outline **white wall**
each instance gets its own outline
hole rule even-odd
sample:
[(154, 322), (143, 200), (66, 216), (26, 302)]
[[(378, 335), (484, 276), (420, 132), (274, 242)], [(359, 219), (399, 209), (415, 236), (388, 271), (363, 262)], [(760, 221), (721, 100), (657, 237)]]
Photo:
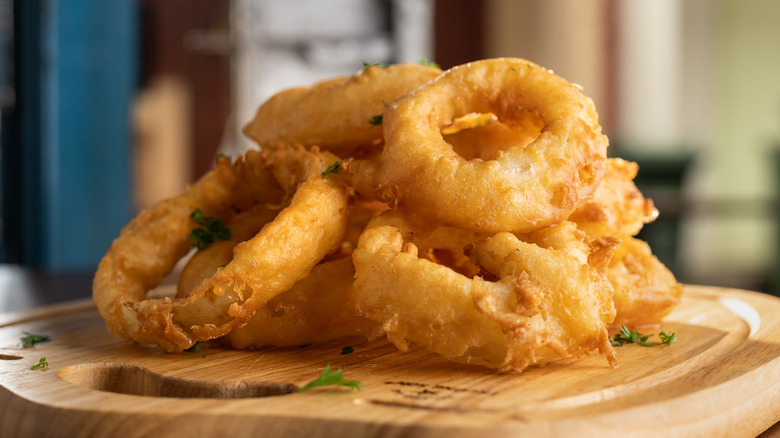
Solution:
[(780, 136), (780, 0), (619, 0), (613, 3), (602, 0), (489, 0), (488, 5), (487, 56), (525, 56), (584, 86), (586, 93), (594, 99), (611, 142), (640, 149), (644, 153), (670, 153), (682, 145), (696, 153), (696, 163), (685, 186), (686, 206), (692, 215), (684, 222), (681, 255), (690, 277), (696, 282), (750, 287), (775, 266), (776, 245), (775, 228), (779, 219), (768, 211), (768, 201), (777, 194), (780, 183), (774, 156)]
[[(706, 84), (707, 96), (700, 91), (694, 97), (705, 105), (706, 123), (691, 123), (689, 132), (702, 142), (700, 165), (688, 189), (689, 198), (711, 204), (711, 209), (730, 212), (722, 217), (695, 216), (687, 226), (689, 239), (685, 247), (690, 268), (703, 281), (738, 281), (776, 268), (777, 239), (775, 235), (778, 219), (767, 204), (777, 195), (779, 184), (775, 155), (780, 137), (780, 2), (773, 0), (719, 0), (715, 1), (689, 0), (686, 4), (686, 21), (700, 24), (700, 33), (708, 36), (691, 46), (691, 56), (703, 58), (696, 70), (700, 77), (689, 77), (686, 82), (694, 86)], [(708, 22), (702, 24), (701, 17), (707, 17)]]

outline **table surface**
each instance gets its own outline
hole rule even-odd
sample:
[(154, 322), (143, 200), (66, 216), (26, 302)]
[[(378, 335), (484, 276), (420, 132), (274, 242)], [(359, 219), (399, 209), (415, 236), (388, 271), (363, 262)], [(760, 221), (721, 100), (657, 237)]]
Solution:
[(0, 264), (0, 313), (17, 312), (58, 303), (91, 297), (93, 271), (49, 271), (27, 268), (16, 265)]

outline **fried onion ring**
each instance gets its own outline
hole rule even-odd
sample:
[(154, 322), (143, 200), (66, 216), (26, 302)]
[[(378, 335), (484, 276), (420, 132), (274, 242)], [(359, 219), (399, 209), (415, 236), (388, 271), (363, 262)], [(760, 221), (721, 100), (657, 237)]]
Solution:
[[(593, 102), (574, 85), (546, 69), (523, 59), (502, 58), (474, 62), (453, 68), (390, 105), (385, 112), (383, 126), (386, 144), (377, 160), (349, 160), (342, 166), (346, 180), (360, 191), (374, 186), (374, 195), (394, 206), (440, 224), (486, 232), (527, 232), (561, 222), (573, 212), (581, 200), (590, 196), (603, 173), (608, 140), (601, 132)], [(491, 113), (508, 126), (531, 115), (541, 120), (543, 127), (539, 135), (528, 145), (515, 145), (500, 151), (492, 161), (469, 160), (457, 154), (443, 138), (442, 130), (455, 120), (469, 113)]]
[(183, 298), (193, 290), (204, 280), (212, 276), (216, 271), (229, 263), (232, 259), (234, 246), (241, 242), (248, 240), (259, 232), (264, 225), (272, 221), (279, 212), (282, 206), (277, 206), (265, 204), (257, 204), (249, 210), (240, 213), (233, 217), (226, 224), (231, 234), (231, 239), (215, 241), (206, 248), (198, 251), (191, 256), (179, 274), (177, 285), (177, 297)]
[(585, 233), (578, 229), (576, 224), (568, 220), (558, 225), (534, 231), (530, 233), (517, 235), (523, 242), (532, 243), (542, 248), (555, 251), (568, 259), (576, 260), (580, 265), (586, 265), (591, 286), (591, 293), (597, 294), (596, 299), (602, 322), (611, 323), (616, 317), (616, 308), (613, 301), (614, 289), (607, 275), (609, 264), (621, 240), (607, 237), (593, 240)]
[[(318, 344), (338, 339), (364, 340), (378, 338), (382, 333), (377, 323), (358, 314), (353, 287), (354, 268), (350, 256), (317, 264), (307, 276), (296, 283), (288, 290), (271, 299), (254, 314), (245, 325), (233, 328), (229, 333), (215, 341), (238, 349), (272, 346), (282, 347)], [(190, 262), (180, 276), (177, 297), (186, 297), (185, 287), (194, 281), (212, 276), (220, 266), (230, 263), (231, 255), (221, 251), (211, 251), (210, 247), (194, 264)], [(235, 226), (231, 223), (231, 231)]]
[(141, 343), (157, 344), (166, 351), (182, 351), (197, 342), (223, 336), (233, 328), (245, 324), (258, 308), (308, 274), (315, 264), (338, 246), (343, 237), (348, 211), (349, 192), (338, 177), (319, 175), (338, 158), (330, 154), (296, 148), (296, 152), (284, 151), (287, 156), (295, 152), (308, 170), (288, 205), (253, 238), (236, 246), (232, 261), (200, 284), (184, 298), (145, 299), (148, 291), (157, 286), (189, 248), (188, 237), (192, 228), (190, 215), (196, 207), (208, 215), (228, 217), (233, 209), (243, 210), (259, 202), (281, 202), (280, 197), (263, 195), (284, 193), (284, 186), (271, 191), (275, 181), (261, 153), (251, 151), (231, 165), (225, 160), (178, 196), (161, 202), (149, 211), (144, 211), (123, 229), (99, 264), (93, 284), (93, 299), (110, 329), (120, 336)]
[[(357, 314), (353, 285), (354, 270), (350, 256), (360, 234), (371, 218), (388, 207), (378, 203), (358, 199), (351, 210), (344, 239), (337, 252), (328, 255), (326, 259), (314, 267), (309, 275), (299, 281), (290, 289), (273, 298), (258, 309), (245, 325), (233, 328), (228, 334), (217, 340), (234, 348), (259, 348), (265, 346), (296, 346), (322, 343), (341, 338), (372, 339), (380, 335), (379, 325), (375, 322)], [(274, 212), (263, 206), (259, 207), (236, 216), (227, 223), (232, 235), (231, 239), (215, 243), (191, 257), (179, 276), (177, 298), (183, 298), (196, 286), (232, 260), (232, 247), (253, 236), (269, 221), (268, 216)]]
[(358, 341), (374, 339), (381, 335), (379, 324), (358, 314), (355, 294), (353, 287), (354, 268), (350, 256), (319, 264), (313, 268), (310, 274), (296, 283), (292, 288), (272, 299), (258, 310), (245, 326), (235, 328), (220, 340), (235, 348), (258, 348), (266, 346), (277, 346), (281, 347), (320, 344), (337, 339)]
[[(604, 175), (592, 197), (581, 205), (569, 218), (587, 235), (592, 245), (597, 243), (609, 247), (609, 258), (596, 262), (601, 266), (606, 266), (607, 277), (613, 286), (616, 315), (613, 326), (625, 325), (630, 326), (657, 324), (679, 303), (682, 288), (673, 275), (652, 253), (648, 244), (633, 237), (647, 224), (656, 219), (658, 212), (651, 200), (645, 198), (633, 182), (638, 170), (637, 164), (617, 158), (610, 158)], [(602, 250), (601, 255), (608, 253)]]
[(323, 81), (308, 87), (293, 88), (276, 94), (259, 108), (253, 120), (244, 127), (244, 133), (263, 147), (287, 144), (317, 145), (343, 157), (352, 156), (361, 148), (374, 147), (382, 142), (382, 128), (369, 123), (372, 118), (383, 113), (386, 105), (442, 73), (440, 69), (420, 64), (404, 63), (385, 67), (374, 65), (366, 67), (356, 75)]
[[(453, 361), (480, 365), (495, 369), (519, 371), (531, 365), (540, 365), (562, 357), (583, 356), (598, 348), (613, 366), (616, 362), (615, 353), (610, 344), (601, 309), (609, 304), (597, 302), (602, 295), (594, 292), (589, 266), (556, 251), (523, 242), (509, 232), (490, 236), (454, 228), (417, 226), (397, 212), (385, 212), (373, 219), (366, 228), (353, 255), (356, 272), (355, 286), (360, 312), (381, 323), (389, 340), (402, 350), (407, 350), (410, 342), (421, 345)], [(433, 252), (438, 243), (451, 250), (464, 245), (470, 249), (472, 265), (484, 268), (484, 276), (465, 274), (424, 257)]]
[(649, 245), (644, 241), (628, 236), (616, 250), (607, 270), (607, 274), (614, 287), (615, 292), (614, 299), (617, 315), (612, 325), (617, 327), (621, 325), (632, 326), (650, 325), (659, 324), (664, 317), (679, 303), (682, 293), (682, 287), (669, 269), (654, 256)]
[(645, 198), (633, 181), (637, 174), (638, 164), (618, 158), (609, 158), (607, 162), (606, 170), (591, 198), (581, 204), (568, 220), (577, 223), (578, 227), (593, 238), (599, 238), (607, 236), (622, 238), (628, 236), (635, 236), (645, 224), (650, 223), (658, 217), (658, 211), (651, 200)]

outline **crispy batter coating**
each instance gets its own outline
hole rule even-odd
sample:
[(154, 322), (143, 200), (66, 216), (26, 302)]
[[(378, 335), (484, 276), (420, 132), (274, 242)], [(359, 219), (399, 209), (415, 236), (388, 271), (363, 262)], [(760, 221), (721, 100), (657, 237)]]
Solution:
[(182, 298), (186, 296), (203, 281), (211, 276), (219, 269), (226, 265), (232, 260), (234, 247), (239, 243), (248, 240), (257, 234), (264, 225), (272, 221), (283, 207), (282, 205), (272, 205), (260, 203), (246, 211), (239, 213), (225, 223), (231, 234), (231, 238), (226, 240), (218, 240), (210, 244), (207, 248), (199, 250), (192, 255), (180, 272), (177, 284), (177, 297)]
[[(259, 348), (265, 346), (296, 346), (322, 343), (336, 339), (353, 338), (360, 340), (377, 338), (381, 333), (378, 323), (361, 316), (357, 312), (353, 287), (354, 268), (350, 257), (359, 236), (372, 217), (386, 209), (385, 205), (370, 201), (358, 199), (351, 210), (342, 244), (312, 269), (308, 275), (258, 309), (245, 325), (233, 329), (216, 341), (238, 348)], [(227, 224), (232, 233), (232, 238), (212, 245), (196, 253), (183, 268), (178, 281), (177, 298), (185, 297), (195, 286), (232, 261), (232, 247), (252, 237), (270, 220), (268, 210), (264, 205), (235, 217)]]
[[(597, 349), (606, 355), (611, 365), (616, 363), (615, 353), (609, 342), (604, 318), (601, 309), (610, 306), (611, 295), (593, 290), (600, 285), (592, 282), (592, 268), (574, 258), (565, 257), (561, 252), (521, 241), (511, 233), (482, 234), (455, 228), (420, 227), (398, 213), (386, 212), (376, 217), (366, 228), (353, 255), (356, 272), (355, 286), (360, 311), (370, 318), (380, 322), (389, 340), (402, 349), (407, 349), (410, 342), (424, 346), (448, 359), (503, 370), (519, 371), (531, 365), (547, 363), (558, 358), (583, 356)], [(452, 251), (469, 247), (471, 263), (485, 270), (485, 275), (464, 276), (459, 270), (425, 257), (436, 249)]]
[(353, 283), (354, 269), (350, 256), (335, 260), (324, 262), (314, 267), (309, 275), (299, 281), (287, 291), (272, 299), (258, 310), (246, 325), (234, 329), (219, 340), (235, 348), (257, 348), (265, 346), (286, 346), (315, 345), (338, 339), (361, 341), (377, 338), (382, 334), (379, 323), (358, 314)]
[(650, 246), (644, 241), (635, 238), (627, 237), (616, 250), (610, 262), (607, 272), (608, 277), (614, 287), (615, 292), (614, 299), (617, 312), (613, 325), (617, 327), (621, 325), (632, 326), (653, 325), (658, 324), (679, 303), (682, 293), (682, 287), (677, 281), (674, 276), (652, 253)]
[(335, 78), (317, 83), (309, 87), (294, 88), (280, 92), (259, 107), (254, 119), (244, 127), (244, 133), (263, 147), (287, 144), (317, 145), (343, 157), (353, 156), (362, 148), (373, 149), (382, 144), (382, 128), (369, 123), (372, 118), (382, 114), (386, 105), (442, 73), (439, 68), (419, 64), (406, 63), (388, 66), (369, 66), (352, 76)]
[(601, 320), (610, 324), (616, 317), (616, 308), (613, 301), (614, 289), (607, 275), (608, 266), (613, 257), (614, 252), (620, 243), (620, 240), (607, 237), (593, 241), (572, 222), (566, 221), (558, 225), (534, 231), (530, 233), (516, 235), (523, 242), (531, 243), (545, 249), (557, 252), (567, 259), (572, 259), (583, 265), (587, 265), (590, 285), (590, 293), (597, 294), (596, 301)]
[(638, 170), (637, 164), (617, 158), (607, 160), (606, 172), (591, 198), (585, 202), (569, 217), (586, 236), (592, 246), (601, 245), (605, 250), (597, 253), (591, 263), (606, 267), (607, 276), (615, 291), (614, 301), (617, 315), (612, 325), (618, 327), (622, 325), (632, 326), (657, 324), (679, 303), (682, 288), (673, 275), (652, 253), (648, 244), (634, 237), (644, 225), (656, 219), (658, 212), (651, 200), (645, 198), (633, 182)]
[(611, 158), (607, 160), (605, 173), (594, 192), (593, 196), (581, 204), (568, 220), (576, 222), (580, 228), (593, 238), (598, 238), (610, 236), (621, 238), (625, 236), (635, 236), (645, 224), (652, 222), (657, 218), (658, 212), (651, 200), (645, 198), (633, 182), (638, 172), (638, 167), (636, 163), (617, 158)]

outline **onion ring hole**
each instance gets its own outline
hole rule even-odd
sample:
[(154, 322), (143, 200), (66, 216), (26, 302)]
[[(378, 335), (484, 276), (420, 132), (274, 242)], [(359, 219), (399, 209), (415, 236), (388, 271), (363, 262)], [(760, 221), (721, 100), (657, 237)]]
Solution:
[(509, 124), (502, 121), (493, 113), (470, 113), (456, 118), (449, 124), (441, 129), (443, 139), (452, 146), (454, 152), (469, 161), (474, 160), (489, 161), (495, 159), (499, 152), (514, 146), (526, 147), (539, 136), (544, 126), (542, 119), (536, 114), (527, 110), (520, 110), (512, 116), (518, 117)]

